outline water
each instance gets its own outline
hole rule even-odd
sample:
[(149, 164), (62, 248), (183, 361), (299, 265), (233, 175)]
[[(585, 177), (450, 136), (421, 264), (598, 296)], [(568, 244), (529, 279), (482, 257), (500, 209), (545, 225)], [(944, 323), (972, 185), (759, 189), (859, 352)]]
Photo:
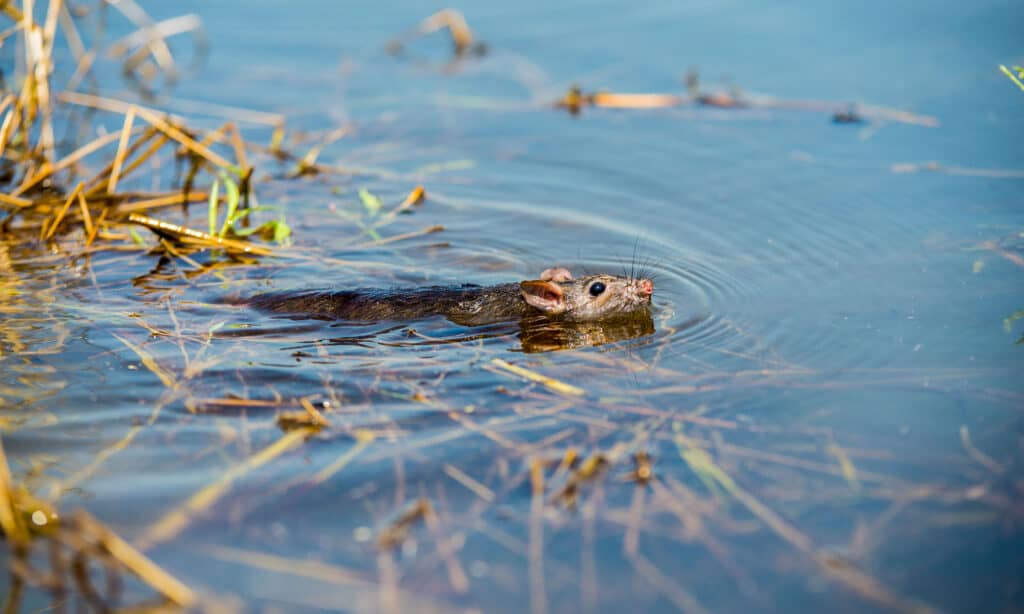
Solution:
[[(205, 594), (241, 598), (247, 609), (473, 609), (488, 611), (916, 609), (1011, 612), (1023, 602), (1024, 429), (1019, 320), (1006, 332), (1002, 321), (1024, 305), (1021, 288), (1024, 97), (995, 67), (1020, 61), (1020, 8), (1011, 2), (932, 5), (701, 2), (630, 9), (598, 1), (461, 7), (492, 52), (445, 68), (448, 47), (441, 37), (419, 40), (402, 59), (384, 54), (383, 44), (437, 7), (406, 1), (386, 8), (326, 3), (290, 11), (273, 2), (251, 2), (242, 7), (156, 6), (155, 17), (198, 11), (212, 44), (207, 61), (162, 103), (190, 100), (287, 114), (289, 128), (325, 133), (349, 121), (356, 131), (323, 149), (318, 161), (353, 171), (299, 180), (281, 179), (291, 166), (265, 162), (257, 171), (260, 202), (284, 206), (303, 259), (278, 259), (197, 275), (185, 261), (162, 264), (149, 253), (103, 253), (71, 262), (33, 246), (0, 243), (5, 317), (0, 392), (5, 447), (16, 476), (44, 497), (57, 484), (61, 510), (84, 507), (128, 540), (146, 542), (155, 523), (241, 462), (283, 438), (274, 415), (328, 401), (330, 428), (240, 477), (178, 533), (146, 550), (166, 570)], [(506, 281), (531, 277), (552, 264), (615, 272), (636, 254), (656, 273), (654, 332), (553, 351), (504, 325), (467, 329), (441, 319), (365, 325), (282, 320), (218, 302), (242, 290)], [(939, 128), (891, 123), (840, 126), (821, 113), (755, 109), (586, 110), (576, 119), (545, 106), (574, 82), (588, 90), (677, 91), (687, 66), (698, 65), (706, 81), (731, 80), (746, 90), (791, 99), (862, 101), (937, 117)], [(442, 224), (445, 230), (372, 249), (350, 218), (362, 210), (356, 190), (369, 189), (392, 207), (421, 182), (428, 202), (381, 231), (389, 237)], [(402, 546), (381, 553), (373, 541), (418, 498), (430, 500), (434, 519), (414, 522)], [(580, 484), (574, 502), (564, 492), (571, 472), (557, 466), (569, 449), (612, 461), (604, 473)], [(581, 388), (582, 396), (556, 392), (503, 371), (496, 358)], [(639, 450), (653, 456), (655, 481), (642, 487), (627, 478)], [(51, 603), (50, 594), (38, 588), (25, 594), (25, 611)], [(112, 70), (105, 93), (127, 98)], [(271, 130), (250, 125), (248, 135), (265, 142)], [(941, 170), (899, 172), (933, 160)], [(152, 357), (164, 383), (131, 347)], [(204, 227), (201, 205), (188, 222)], [(149, 594), (129, 583), (129, 597)]]

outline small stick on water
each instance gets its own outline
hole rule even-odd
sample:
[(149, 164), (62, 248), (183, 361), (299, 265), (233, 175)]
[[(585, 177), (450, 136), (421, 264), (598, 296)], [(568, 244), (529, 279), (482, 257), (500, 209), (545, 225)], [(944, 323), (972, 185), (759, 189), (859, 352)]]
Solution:
[(455, 466), (446, 463), (443, 468), (445, 473), (454, 480), (458, 482), (486, 502), (491, 503), (494, 501), (495, 497), (493, 490), (476, 480)]
[(414, 39), (435, 32), (444, 28), (448, 28), (457, 54), (461, 54), (470, 48), (474, 41), (474, 36), (463, 15), (454, 9), (443, 9), (431, 15), (422, 21), (415, 29), (396, 38), (388, 43), (387, 48), (389, 52), (396, 53), (401, 50), (406, 41)]
[(309, 399), (304, 397), (300, 399), (300, 404), (312, 419), (312, 420), (316, 425), (324, 427), (330, 427), (331, 425), (330, 421), (318, 410), (314, 407), (312, 403)]
[(380, 246), (408, 239), (435, 233), (445, 231), (444, 225), (434, 225), (420, 230), (393, 236), (360, 245), (362, 247)]
[(966, 424), (960, 427), (960, 439), (966, 453), (976, 462), (995, 474), (1002, 474), (1005, 470), (1002, 465), (980, 450), (972, 443), (969, 430)]
[(320, 484), (335, 475), (343, 469), (363, 450), (374, 441), (376, 437), (373, 432), (363, 429), (357, 429), (354, 434), (357, 444), (348, 450), (332, 463), (317, 473), (312, 480), (314, 484)]
[(844, 478), (852, 491), (859, 492), (861, 489), (855, 466), (846, 453), (839, 445), (833, 443), (826, 447), (826, 452), (835, 457), (839, 464)]
[(392, 550), (405, 540), (412, 525), (432, 512), (431, 503), (425, 498), (420, 498), (410, 507), (398, 516), (378, 537), (377, 546), (379, 550)]
[(556, 392), (578, 396), (583, 396), (586, 392), (582, 389), (577, 387), (509, 363), (504, 360), (499, 358), (495, 358), (490, 362), (497, 367), (529, 380), (540, 383), (552, 390)]
[(156, 376), (163, 384), (166, 388), (172, 388), (176, 386), (177, 382), (175, 376), (162, 368), (151, 355), (139, 346), (124, 338), (115, 334), (111, 335), (118, 340), (139, 357), (145, 367)]
[(377, 222), (372, 227), (379, 228), (391, 222), (399, 215), (412, 208), (412, 207), (421, 203), (426, 199), (426, 192), (422, 185), (417, 185), (396, 208), (381, 216)]
[(600, 92), (594, 94), (591, 98), (591, 102), (594, 106), (606, 108), (633, 109), (650, 109), (671, 107), (680, 105), (687, 100), (683, 97), (669, 94), (649, 94), (643, 93), (637, 94)]
[(1024, 257), (1003, 248), (994, 241), (989, 240), (981, 244), (982, 248), (993, 252), (1016, 265), (1024, 268)]

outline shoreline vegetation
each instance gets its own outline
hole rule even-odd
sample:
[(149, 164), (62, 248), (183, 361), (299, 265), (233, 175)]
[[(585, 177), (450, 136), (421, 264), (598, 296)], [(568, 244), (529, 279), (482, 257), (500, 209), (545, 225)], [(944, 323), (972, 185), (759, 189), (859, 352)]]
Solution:
[[(75, 10), (60, 0), (2, 5), (6, 27), (0, 34), (4, 46), (17, 45), (17, 74), (5, 75), (0, 105), (0, 229), (11, 241), (35, 245), (70, 263), (103, 252), (145, 252), (186, 263), (198, 271), (216, 270), (217, 260), (258, 264), (261, 258), (323, 259), (290, 247), (291, 227), (281, 210), (258, 203), (258, 163), (289, 163), (296, 180), (335, 170), (317, 163), (321, 149), (347, 135), (349, 127), (334, 129), (311, 144), (301, 156), (290, 151), (284, 115), (236, 108), (217, 109), (226, 119), (217, 129), (197, 129), (184, 118), (147, 105), (80, 91), (94, 84), (93, 70), (98, 62), (113, 60), (145, 100), (181, 74), (169, 39), (189, 36), (200, 53), (207, 43), (199, 17), (187, 14), (156, 23), (131, 0)], [(97, 453), (92, 463), (40, 495), (18, 479), (0, 441), (0, 527), (9, 556), (11, 584), (2, 611), (16, 612), (27, 586), (48, 591), (58, 600), (72, 594), (99, 611), (117, 603), (127, 575), (152, 590), (152, 598), (132, 606), (242, 610), (238, 603), (187, 586), (147, 556), (147, 549), (174, 540), (199, 515), (209, 511), (237, 481), (333, 426), (329, 403), (305, 397), (293, 405), (267, 400), (281, 433), (270, 445), (255, 451), (161, 517), (131, 544), (86, 511), (59, 512), (61, 494), (88, 477), (156, 419), (136, 423), (122, 438)], [(531, 492), (530, 541), (525, 545), (534, 611), (543, 611), (543, 514), (546, 506), (573, 508), (580, 494), (613, 467), (630, 469), (624, 481), (638, 485), (633, 505), (620, 519), (627, 529), (624, 551), (637, 570), (680, 608), (700, 612), (704, 608), (639, 552), (636, 541), (644, 505), (662, 505), (731, 567), (737, 566), (698, 525), (714, 505), (672, 478), (662, 481), (645, 446), (670, 416), (645, 407), (634, 410), (651, 413), (651, 432), (638, 432), (634, 441), (589, 453), (555, 447), (557, 438), (523, 447), (530, 460), (520, 485)], [(744, 425), (694, 414), (676, 422), (672, 434), (658, 434), (713, 495), (713, 501), (730, 500), (824, 576), (877, 607), (910, 612), (933, 611), (816, 544), (783, 517), (740, 486), (707, 451), (710, 445), (683, 432), (681, 423), (736, 430)], [(685, 93), (588, 93), (574, 86), (560, 99), (543, 103), (577, 114), (590, 107), (641, 110), (691, 105), (724, 109), (779, 109), (824, 113), (837, 123), (898, 122), (924, 127), (938, 127), (936, 118), (876, 106), (788, 100), (701, 89), (696, 70), (689, 71)], [(358, 192), (367, 217), (357, 223), (364, 246), (376, 247), (443, 230), (439, 225), (388, 236), (381, 231), (428, 199), (425, 187), (415, 184), (404, 199), (390, 207), (372, 192)], [(372, 582), (350, 569), (213, 546), (208, 555), (262, 569), (366, 587)], [(853, 493), (870, 486), (895, 492), (906, 486), (886, 476), (859, 470), (848, 452), (832, 441), (825, 448), (826, 463), (815, 464), (765, 453), (758, 460), (813, 470), (844, 482)], [(400, 57), (416, 39), (445, 29), (451, 36), (455, 58), (480, 56), (489, 52), (459, 12), (446, 8), (387, 44), (387, 51)], [(400, 547), (414, 525), (438, 535), (441, 511), (428, 497), (417, 497), (386, 523), (374, 540), (384, 566), (394, 565), (389, 552)], [(582, 388), (496, 357), (483, 367), (518, 382), (529, 382), (568, 404), (587, 395)], [(132, 23), (135, 31), (109, 44), (87, 48), (79, 29), (102, 6)], [(166, 403), (183, 401), (189, 378), (171, 373), (136, 342), (117, 337), (169, 391)], [(335, 475), (387, 433), (357, 427), (346, 432), (352, 447), (310, 480), (317, 485)], [(902, 501), (991, 502), (993, 509), (1007, 503), (990, 492), (953, 492), (924, 486)], [(454, 593), (465, 594), (469, 582), (448, 541), (439, 539), (438, 552)], [(460, 427), (483, 432), (503, 445), (503, 438), (474, 423), (471, 412), (445, 407), (419, 391), (408, 400), (444, 410)], [(446, 465), (446, 475), (489, 505), (496, 491), (454, 466)], [(120, 124), (120, 128), (70, 145), (56, 135), (87, 133), (97, 113)], [(962, 447), (977, 464), (999, 475), (1004, 467), (973, 445), (965, 426), (961, 432)], [(141, 190), (141, 175), (164, 177), (172, 165), (181, 165), (180, 181)], [(205, 203), (208, 223), (202, 230), (184, 225), (183, 211)], [(226, 397), (206, 400), (219, 408), (254, 407), (259, 401)], [(784, 366), (731, 379), (801, 376)], [(392, 605), (417, 599), (390, 585), (382, 600)], [(268, 143), (251, 141), (242, 125), (272, 133)], [(150, 329), (149, 334), (175, 339), (175, 331)], [(192, 257), (205, 251), (215, 262), (197, 263)], [(949, 169), (924, 165), (894, 172)], [(993, 241), (986, 249), (1012, 257)], [(706, 383), (697, 382), (676, 392), (691, 392)], [(986, 169), (957, 169), (963, 174), (984, 173)], [(73, 62), (58, 72), (57, 61)], [(56, 85), (57, 72), (68, 77)]]

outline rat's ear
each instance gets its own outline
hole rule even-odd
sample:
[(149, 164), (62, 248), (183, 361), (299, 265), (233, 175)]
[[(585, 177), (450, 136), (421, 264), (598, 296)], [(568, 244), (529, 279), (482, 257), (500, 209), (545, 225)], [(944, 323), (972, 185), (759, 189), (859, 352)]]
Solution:
[(520, 286), (523, 297), (528, 304), (548, 314), (562, 314), (566, 308), (562, 289), (557, 283), (541, 280), (521, 281)]
[(555, 267), (544, 270), (540, 275), (540, 280), (547, 281), (563, 282), (570, 281), (573, 279), (571, 272), (567, 269), (563, 267)]

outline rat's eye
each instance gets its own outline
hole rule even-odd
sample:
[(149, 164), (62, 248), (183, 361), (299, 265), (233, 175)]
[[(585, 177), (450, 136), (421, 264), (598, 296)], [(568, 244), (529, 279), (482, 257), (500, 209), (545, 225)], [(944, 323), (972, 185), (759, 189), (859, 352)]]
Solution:
[(590, 285), (589, 289), (589, 293), (594, 297), (598, 296), (605, 291), (606, 288), (604, 283), (599, 281)]

